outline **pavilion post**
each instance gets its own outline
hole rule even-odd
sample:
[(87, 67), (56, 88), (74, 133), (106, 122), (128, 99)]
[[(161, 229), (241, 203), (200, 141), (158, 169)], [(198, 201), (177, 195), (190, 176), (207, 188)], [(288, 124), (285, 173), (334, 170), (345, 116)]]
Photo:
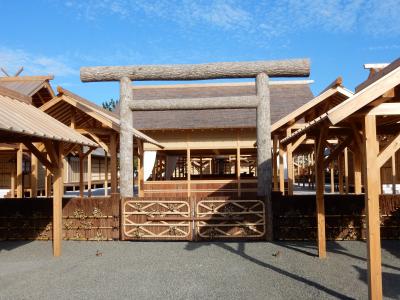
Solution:
[(344, 150), (344, 167), (345, 185), (345, 193), (348, 194), (349, 192), (349, 171), (348, 154), (348, 150), (347, 146)]
[(133, 197), (134, 184), (133, 177), (133, 137), (130, 129), (133, 125), (133, 117), (131, 109), (129, 108), (129, 104), (133, 102), (133, 95), (131, 87), (131, 80), (127, 77), (122, 77), (120, 80), (120, 118), (121, 122), (120, 129), (120, 189), (121, 197)]
[(51, 197), (52, 189), (52, 175), (49, 169), (46, 169), (45, 184), (45, 196), (47, 197)]
[(284, 196), (285, 190), (285, 186), (284, 169), (284, 150), (283, 145), (279, 144), (279, 190)]
[(21, 142), (17, 151), (17, 198), (22, 198), (23, 196), (23, 145)]
[(362, 190), (361, 184), (362, 180), (361, 169), (362, 171), (361, 158), (361, 154), (357, 149), (357, 152), (353, 153), (354, 174), (354, 181), (355, 193), (357, 194), (361, 194)]
[(396, 156), (394, 152), (391, 158), (392, 175), (392, 193), (395, 194), (396, 194)]
[(315, 169), (316, 191), (316, 197), (317, 219), (317, 227), (318, 235), (317, 233), (318, 241), (318, 254), (319, 258), (326, 258), (326, 247), (325, 224), (325, 220), (324, 197), (325, 184), (324, 167), (324, 153), (325, 141), (326, 127), (323, 127), (320, 132), (319, 136), (315, 139), (315, 155), (316, 153), (315, 162)]
[(370, 176), (365, 176), (365, 204), (367, 215), (367, 245), (368, 267), (368, 275), (369, 299), (382, 299), (382, 281), (381, 258), (380, 222), (379, 202), (380, 184), (379, 176), (380, 172), (380, 169), (377, 162), (377, 156), (379, 153), (379, 146), (376, 133), (376, 116), (365, 115), (364, 132), (365, 174), (370, 174)]
[[(238, 197), (241, 197), (241, 181), (240, 183), (241, 178), (240, 174), (241, 168), (241, 157), (240, 146), (238, 142), (236, 150), (236, 166), (235, 168), (236, 172), (237, 188), (238, 194), (237, 192)], [(200, 160), (200, 170), (202, 170), (202, 160)]]
[(53, 255), (57, 257), (61, 255), (62, 228), (62, 208), (63, 186), (62, 174), (63, 172), (63, 161), (62, 157), (63, 149), (63, 144), (60, 142), (55, 142), (54, 145), (57, 156), (57, 160), (58, 161), (54, 162), (55, 166), (54, 170), (53, 195)]
[(84, 197), (84, 162), (83, 147), (81, 146), (79, 150), (79, 195), (81, 198)]
[(117, 180), (118, 180), (117, 176), (118, 172), (117, 155), (117, 137), (115, 133), (114, 133), (110, 135), (110, 159), (111, 187), (111, 194), (113, 194), (117, 193), (117, 188), (118, 184)]
[(338, 156), (338, 182), (339, 194), (343, 194), (344, 193), (343, 180), (343, 175), (344, 177), (343, 170), (343, 153), (340, 153)]
[(189, 147), (187, 147), (186, 167), (187, 173), (187, 197), (190, 197), (191, 195), (191, 151)]
[(276, 135), (274, 135), (273, 140), (273, 150), (272, 154), (273, 164), (273, 190), (275, 191), (279, 191), (278, 180), (279, 180), (278, 171), (277, 155), (278, 149), (278, 136)]
[(38, 160), (36, 156), (32, 154), (31, 155), (31, 174), (30, 181), (31, 193), (31, 197), (37, 197), (37, 188), (38, 170)]
[(144, 149), (143, 142), (140, 140), (137, 141), (138, 145), (138, 190), (138, 196), (140, 197), (144, 197)]
[(11, 170), (11, 177), (10, 190), (11, 194), (10, 197), (13, 198), (15, 197), (15, 189), (16, 179), (15, 162), (13, 162)]
[(87, 163), (87, 174), (88, 192), (88, 197), (91, 197), (92, 193), (92, 187), (91, 189), (92, 183), (92, 153), (90, 153), (88, 154)]
[[(286, 147), (287, 161), (287, 168), (288, 186), (288, 195), (293, 195), (293, 160), (292, 143), (288, 143)], [(290, 136), (291, 134), (291, 128), (287, 129), (287, 136)]]
[(331, 193), (334, 193), (335, 192), (335, 188), (334, 173), (334, 164), (335, 163), (331, 162), (330, 171), (330, 181), (331, 189)]
[(105, 165), (105, 169), (104, 174), (105, 172), (104, 181), (104, 195), (107, 196), (108, 196), (108, 172), (109, 174), (108, 165), (108, 154), (105, 150), (105, 161), (104, 159)]
[(272, 240), (273, 230), (271, 189), (272, 183), (272, 179), (271, 177), (272, 173), (271, 150), (271, 132), (270, 109), (270, 101), (269, 78), (266, 73), (259, 73), (256, 78), (256, 88), (257, 96), (259, 99), (259, 103), (257, 107), (257, 117), (256, 115), (257, 128), (257, 194), (265, 199), (266, 210), (267, 228), (266, 236), (267, 240)]

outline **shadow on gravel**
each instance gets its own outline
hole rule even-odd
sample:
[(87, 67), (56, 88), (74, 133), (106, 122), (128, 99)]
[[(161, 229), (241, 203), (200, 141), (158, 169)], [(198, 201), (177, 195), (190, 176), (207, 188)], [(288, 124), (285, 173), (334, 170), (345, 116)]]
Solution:
[[(308, 256), (317, 257), (317, 248), (315, 243), (311, 242), (304, 242), (302, 241), (297, 243), (295, 242), (275, 242), (274, 244), (303, 254)], [(361, 256), (355, 255), (351, 253), (345, 248), (340, 245), (334, 241), (327, 241), (327, 254), (329, 257), (329, 252), (347, 256), (351, 258), (366, 262), (367, 260), (366, 258)], [(400, 257), (400, 241), (382, 241), (382, 249), (386, 250), (396, 257)], [(393, 266), (388, 264), (382, 263), (382, 266), (388, 268), (400, 271), (400, 267)]]
[[(400, 278), (400, 274), (395, 274), (387, 272), (382, 272), (382, 282), (383, 286), (382, 287), (384, 296), (391, 299), (399, 299), (400, 297), (400, 284), (399, 286)], [(360, 280), (361, 280), (367, 284), (367, 270), (358, 266), (353, 266), (358, 272), (358, 276)]]
[(297, 281), (301, 282), (327, 294), (340, 299), (353, 299), (334, 290), (328, 288), (320, 284), (313, 281), (289, 272), (250, 256), (245, 253), (245, 244), (247, 243), (241, 242), (238, 243), (238, 248), (236, 249), (229, 245), (222, 242), (217, 242), (213, 243), (188, 243), (184, 249), (192, 251), (202, 246), (207, 246), (214, 245), (234, 254), (238, 255), (243, 258), (253, 263), (287, 277)]
[(0, 252), (3, 251), (9, 251), (22, 246), (31, 242), (32, 241), (0, 241)]

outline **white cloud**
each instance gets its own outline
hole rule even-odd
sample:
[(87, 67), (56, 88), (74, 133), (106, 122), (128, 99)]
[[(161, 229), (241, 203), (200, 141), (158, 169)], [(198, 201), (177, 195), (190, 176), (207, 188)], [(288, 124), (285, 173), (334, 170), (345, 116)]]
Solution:
[(22, 66), (25, 68), (23, 74), (30, 75), (44, 75), (51, 74), (57, 76), (63, 76), (74, 75), (78, 74), (78, 70), (76, 70), (68, 65), (68, 60), (61, 56), (51, 57), (43, 55), (38, 55), (31, 53), (25, 51), (21, 49), (12, 49), (2, 47), (4, 48), (0, 48), (0, 66), (4, 68), (9, 71), (10, 75), (13, 74)]
[(65, 3), (66, 7), (74, 10), (78, 16), (93, 21), (103, 16), (112, 15), (135, 22), (142, 20), (144, 15), (153, 18), (160, 18), (177, 23), (183, 27), (205, 24), (209, 26), (232, 32), (250, 33), (261, 32), (267, 37), (281, 36), (290, 33), (313, 29), (320, 31), (348, 33), (355, 32), (367, 35), (400, 35), (400, 23), (398, 19), (400, 12), (399, 0), (355, 0), (351, 1), (337, 0), (276, 0), (264, 1), (216, 0), (211, 1), (185, 0), (88, 0), (84, 1), (76, 0), (70, 0)]

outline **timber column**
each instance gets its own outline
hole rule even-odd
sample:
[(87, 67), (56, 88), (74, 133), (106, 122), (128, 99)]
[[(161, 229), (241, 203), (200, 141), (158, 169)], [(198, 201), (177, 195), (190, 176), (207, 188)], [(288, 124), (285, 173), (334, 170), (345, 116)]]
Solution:
[(129, 103), (132, 103), (133, 98), (131, 86), (131, 80), (127, 77), (122, 77), (120, 81), (120, 118), (121, 122), (120, 127), (120, 191), (121, 197), (133, 197), (133, 189), (134, 185), (133, 176), (133, 137), (132, 133), (130, 129), (132, 127), (133, 121), (132, 111), (129, 107)]
[(267, 240), (272, 240), (272, 214), (271, 191), (272, 170), (271, 157), (271, 133), (270, 110), (270, 102), (269, 79), (265, 73), (259, 73), (256, 78), (256, 90), (259, 101), (257, 108), (257, 179), (258, 177), (257, 186), (257, 195), (265, 199), (267, 224), (267, 229), (266, 236)]

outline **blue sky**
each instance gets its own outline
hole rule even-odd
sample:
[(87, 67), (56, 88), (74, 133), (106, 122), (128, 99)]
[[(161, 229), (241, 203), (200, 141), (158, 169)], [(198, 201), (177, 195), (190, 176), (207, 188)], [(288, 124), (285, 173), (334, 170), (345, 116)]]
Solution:
[(114, 0), (68, 0), (62, 1), (48, 0), (0, 1), (0, 65), (13, 74), (21, 65), (25, 67), (24, 75), (35, 75), (54, 74), (53, 86), (59, 85), (98, 103), (111, 98), (118, 99), (118, 83), (80, 83), (78, 70), (82, 66), (145, 64), (198, 63), (225, 61), (248, 61), (307, 57), (311, 59), (311, 78), (316, 82), (311, 87), (315, 95), (339, 75), (343, 76), (345, 86), (351, 89), (366, 78), (368, 72), (362, 68), (364, 63), (390, 62), (400, 56), (400, 0), (340, 1), (331, 0), (273, 1), (241, 0), (199, 1), (189, 0), (185, 1), (163, 0), (146, 1)]

